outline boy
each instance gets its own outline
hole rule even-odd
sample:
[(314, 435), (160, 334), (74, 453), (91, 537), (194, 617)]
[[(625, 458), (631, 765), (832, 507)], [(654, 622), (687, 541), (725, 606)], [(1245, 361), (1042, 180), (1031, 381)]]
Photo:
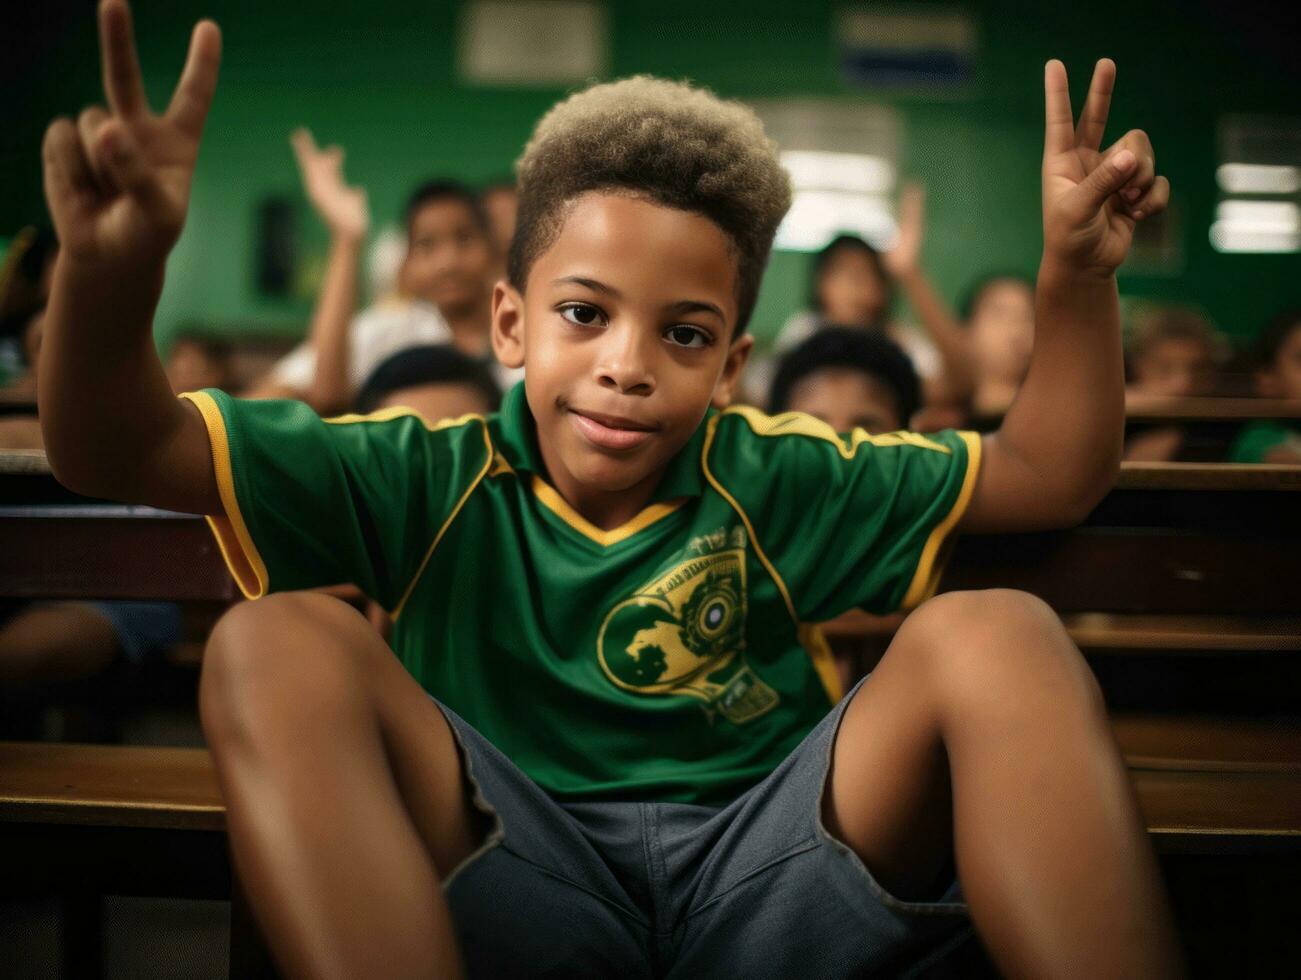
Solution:
[[(582, 91), (546, 114), (519, 161), (520, 212), (507, 281), (493, 290), (493, 349), (508, 367), (528, 366), (498, 415), (430, 427), (400, 410), (328, 423), (294, 402), (240, 402), (211, 391), (173, 398), (153, 355), (148, 331), (167, 252), (179, 233), (221, 45), (215, 24), (200, 23), (172, 107), (155, 117), (145, 104), (124, 3), (106, 0), (100, 11), (110, 116), (52, 123), (45, 144), (47, 194), (65, 247), (52, 297), (41, 417), (55, 474), (84, 491), (208, 515), (239, 583), (250, 596), (351, 579), (394, 614), (396, 659), (357, 612), (323, 595), (281, 595), (235, 606), (216, 627), (206, 651), (200, 710), (225, 796), (234, 860), (282, 970), (294, 976), (453, 975), (528, 975), (839, 976), (900, 969), (963, 931), (966, 909), (946, 892), (953, 853), (973, 920), (1002, 971), (1012, 976), (1170, 976), (1178, 959), (1153, 860), (1094, 682), (1057, 620), (1042, 603), (1013, 592), (940, 596), (912, 615), (871, 677), (842, 701), (817, 631), (805, 626), (858, 604), (877, 611), (918, 604), (932, 592), (944, 538), (953, 530), (1057, 526), (1080, 520), (1115, 478), (1123, 409), (1115, 272), (1137, 219), (1164, 207), (1168, 191), (1141, 132), (1099, 152), (1115, 67), (1102, 61), (1077, 132), (1061, 63), (1049, 62), (1039, 343), (1022, 395), (997, 436), (839, 436), (817, 421), (709, 407), (729, 400), (752, 342), (744, 332), (776, 227), (790, 200), (789, 182), (754, 113), (684, 85), (639, 78)], [(93, 196), (97, 172), (122, 190)]]
[(961, 306), (962, 317), (968, 333), (974, 372), (974, 385), (971, 397), (972, 409), (975, 416), (994, 417), (1003, 415), (1014, 400), (1029, 366), (1034, 341), (1035, 293), (1033, 284), (1022, 276), (1004, 273), (985, 277), (971, 287)]
[[(1268, 324), (1258, 341), (1259, 365), (1256, 376), (1257, 392), (1261, 397), (1291, 399), (1301, 402), (1301, 310), (1290, 310), (1279, 315)], [(1301, 427), (1296, 419), (1285, 421), (1256, 421), (1245, 427), (1233, 445), (1229, 457), (1231, 462), (1301, 464)]]
[(920, 382), (910, 359), (897, 344), (880, 334), (847, 327), (825, 327), (793, 350), (779, 362), (768, 404), (774, 414), (791, 411), (814, 415), (840, 433), (860, 428), (872, 435), (905, 429), (920, 405)]

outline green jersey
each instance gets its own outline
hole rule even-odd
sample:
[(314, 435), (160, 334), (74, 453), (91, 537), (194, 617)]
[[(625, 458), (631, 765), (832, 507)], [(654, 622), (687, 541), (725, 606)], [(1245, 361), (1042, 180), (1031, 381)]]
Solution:
[(1230, 450), (1228, 461), (1240, 463), (1261, 463), (1269, 453), (1276, 449), (1287, 448), (1301, 456), (1301, 431), (1284, 423), (1269, 421), (1255, 421), (1246, 426), (1238, 436)]
[(878, 614), (914, 606), (934, 592), (949, 538), (973, 493), (981, 446), (975, 433), (841, 435), (809, 416), (793, 413), (770, 417), (747, 407), (710, 413), (668, 467), (647, 508), (621, 528), (600, 530), (574, 511), (547, 481), (522, 383), (508, 393), (499, 414), (430, 424), (408, 408), (323, 420), (298, 401), (238, 401), (214, 389), (182, 395), (196, 402), (207, 424), (224, 513), (207, 518), (245, 596), (351, 582), (383, 606), (394, 620), (393, 649), (417, 682), (486, 736), (545, 790), (558, 799), (613, 799), (724, 804), (774, 770), (842, 694), (834, 663), (816, 624), (857, 606)]

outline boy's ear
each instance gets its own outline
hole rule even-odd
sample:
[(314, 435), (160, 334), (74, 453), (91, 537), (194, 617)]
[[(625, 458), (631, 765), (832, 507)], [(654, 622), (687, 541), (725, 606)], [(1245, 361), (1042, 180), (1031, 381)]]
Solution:
[(753, 335), (746, 333), (732, 342), (728, 351), (722, 373), (716, 385), (711, 401), (712, 405), (720, 410), (728, 407), (733, 401), (745, 365), (754, 345)]
[(524, 366), (524, 308), (523, 297), (507, 280), (500, 280), (495, 285), (492, 297), (492, 317), (491, 340), (495, 356), (506, 368), (517, 369)]

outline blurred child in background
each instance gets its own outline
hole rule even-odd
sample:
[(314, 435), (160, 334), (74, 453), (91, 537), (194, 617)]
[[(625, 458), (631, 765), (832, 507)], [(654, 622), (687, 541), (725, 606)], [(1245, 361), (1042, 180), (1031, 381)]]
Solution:
[(802, 343), (780, 360), (768, 402), (773, 413), (792, 411), (808, 413), (829, 424), (836, 432), (847, 432), (859, 427), (874, 435), (908, 428), (920, 404), (921, 384), (911, 361), (899, 346), (885, 336), (853, 328), (826, 327)]
[(360, 257), (370, 220), (365, 190), (347, 185), (342, 171), (343, 151), (337, 147), (318, 148), (309, 132), (299, 129), (291, 138), (309, 200), (330, 229), (331, 243), (326, 275), (307, 340), (283, 359), (245, 396), (300, 398), (324, 415), (348, 410), (362, 382), (384, 358), (408, 346), (451, 343), (469, 355), (494, 364), (489, 346), (490, 296), (500, 259), (485, 210), (471, 189), (451, 180), (432, 180), (415, 189), (406, 206), (407, 244), (398, 277), (399, 296), (386, 298), (358, 314)]
[[(778, 358), (826, 325), (852, 326), (886, 335), (907, 353), (923, 379), (926, 402), (945, 403), (966, 398), (972, 383), (971, 359), (966, 338), (947, 305), (938, 297), (919, 263), (924, 230), (924, 189), (918, 184), (908, 184), (900, 197), (898, 234), (891, 249), (882, 253), (857, 235), (840, 234), (815, 256), (811, 267), (809, 309), (789, 318), (773, 342), (770, 356)], [(896, 291), (903, 291), (919, 320), (923, 331), (911, 329), (889, 319)], [(774, 364), (759, 360), (750, 369), (751, 386), (769, 388)]]
[[(1209, 396), (1216, 393), (1219, 369), (1227, 357), (1228, 345), (1203, 315), (1191, 309), (1172, 307), (1157, 307), (1140, 314), (1127, 346), (1127, 360), (1131, 380), (1126, 393), (1127, 410), (1139, 412), (1172, 399)], [(1161, 425), (1154, 427), (1132, 427), (1123, 452), (1125, 460), (1155, 462), (1200, 459), (1203, 455), (1195, 444), (1204, 437), (1186, 425)], [(1222, 440), (1211, 455), (1218, 459), (1223, 454)]]
[(967, 329), (974, 378), (971, 401), (972, 413), (978, 417), (998, 417), (1006, 412), (1025, 378), (1030, 362), (1034, 336), (1034, 285), (1027, 277), (1014, 273), (1001, 272), (982, 277), (968, 291), (961, 307), (962, 317)]
[[(1262, 397), (1298, 400), (1301, 405), (1301, 309), (1292, 309), (1281, 314), (1269, 323), (1258, 342), (1258, 370), (1256, 376), (1257, 391)], [(1301, 419), (1255, 421), (1242, 430), (1228, 457), (1232, 462), (1301, 464)]]

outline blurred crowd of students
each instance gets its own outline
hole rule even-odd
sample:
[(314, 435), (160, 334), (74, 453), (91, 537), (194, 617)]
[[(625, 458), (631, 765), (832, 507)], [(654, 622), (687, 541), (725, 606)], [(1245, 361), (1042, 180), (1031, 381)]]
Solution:
[[(260, 376), (238, 381), (231, 341), (187, 330), (172, 339), (164, 361), (169, 381), (176, 392), (217, 387), (247, 398), (300, 398), (324, 416), (407, 407), (433, 422), (496, 409), (504, 391), (522, 376), (495, 362), (490, 344), (491, 294), (503, 270), (515, 220), (515, 190), (506, 180), (475, 189), (453, 179), (432, 179), (412, 191), (405, 208), (406, 241), (395, 248), (383, 236), (370, 256), (372, 302), (361, 309), (363, 255), (371, 224), (366, 193), (345, 181), (342, 150), (318, 148), (309, 133), (299, 130), (291, 138), (307, 197), (331, 235), (326, 272), (305, 340)], [(806, 411), (841, 431), (861, 427), (872, 433), (964, 427), (999, 418), (1013, 402), (1030, 362), (1035, 316), (1033, 280), (1018, 271), (972, 269), (973, 282), (955, 311), (934, 289), (921, 262), (925, 222), (923, 189), (908, 184), (901, 194), (897, 241), (885, 252), (854, 235), (842, 233), (811, 258), (806, 305), (782, 324), (769, 347), (746, 368), (744, 399), (771, 412)], [(1128, 407), (1137, 414), (1175, 399), (1229, 395), (1301, 400), (1301, 308), (1282, 312), (1261, 331), (1255, 351), (1239, 354), (1233, 374), (1231, 346), (1204, 316), (1189, 308), (1150, 306), (1134, 312), (1127, 347)], [(139, 661), (179, 639), (180, 617), (172, 603), (34, 604), (0, 614), (0, 690), (93, 673), (115, 658)], [(13, 241), (0, 274), (0, 379), (0, 402), (35, 405), (42, 315), (58, 245), (49, 234), (26, 229)], [(1236, 462), (1301, 463), (1301, 419), (1249, 421), (1214, 458)], [(1207, 458), (1186, 424), (1175, 421), (1132, 426), (1125, 457), (1133, 460), (1166, 461)], [(41, 449), (40, 425), (33, 414), (11, 411), (0, 416), (0, 449)], [(906, 298), (917, 323), (903, 323), (894, 316), (898, 298)], [(385, 631), (383, 611), (371, 609), (372, 622)]]

